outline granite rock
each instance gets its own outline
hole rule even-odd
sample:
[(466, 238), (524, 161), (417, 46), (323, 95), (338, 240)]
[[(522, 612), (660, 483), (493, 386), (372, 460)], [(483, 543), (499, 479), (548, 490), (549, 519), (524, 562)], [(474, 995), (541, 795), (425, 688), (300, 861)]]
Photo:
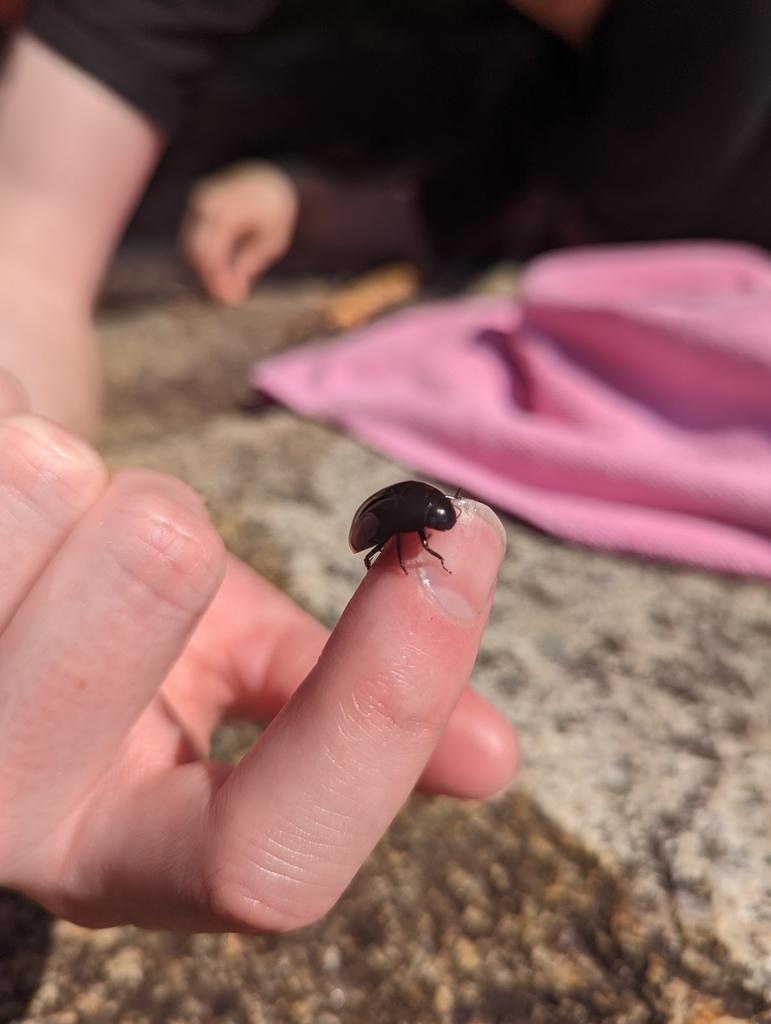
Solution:
[[(51, 925), (12, 895), (0, 899), (1, 1019), (66, 1024), (82, 1021), (315, 1022), (322, 1024), (425, 1022), (582, 1022), (728, 1024), (741, 1020), (771, 1021), (771, 829), (768, 806), (771, 765), (771, 586), (753, 580), (733, 580), (571, 548), (504, 516), (509, 544), (494, 608), (475, 672), (474, 684), (516, 722), (526, 763), (516, 793), (489, 806), (413, 798), (337, 907), (319, 925), (285, 938), (155, 935), (128, 928), (92, 933), (61, 922)], [(113, 470), (137, 465), (177, 474), (205, 495), (214, 521), (230, 547), (325, 623), (332, 626), (363, 574), (362, 560), (349, 553), (346, 540), (351, 513), (371, 491), (413, 474), (339, 433), (275, 407), (250, 415), (237, 407), (248, 362), (312, 335), (324, 321), (329, 282), (266, 283), (238, 310), (217, 310), (186, 291), (118, 303), (101, 319), (109, 409), (101, 448)], [(257, 736), (252, 723), (230, 723), (215, 738), (216, 756), (236, 758)], [(3, 912), (12, 931), (15, 913), (26, 914), (26, 945), (3, 940)]]

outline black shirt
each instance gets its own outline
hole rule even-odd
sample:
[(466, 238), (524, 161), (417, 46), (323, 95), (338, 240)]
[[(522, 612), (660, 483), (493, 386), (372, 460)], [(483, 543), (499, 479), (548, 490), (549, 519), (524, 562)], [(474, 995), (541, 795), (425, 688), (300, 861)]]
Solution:
[(142, 111), (166, 133), (171, 134), (179, 121), (189, 88), (218, 63), (230, 38), (253, 28), (274, 6), (273, 0), (36, 0), (27, 17), (27, 26), (39, 39), (94, 76)]
[[(558, 184), (584, 220), (605, 240), (631, 240), (676, 237), (724, 237), (771, 245), (771, 8), (770, 0), (613, 0), (587, 48), (578, 54), (545, 46), (546, 65), (535, 70), (524, 110), (516, 86), (512, 106), (497, 113), (465, 153), (458, 153), (425, 189), (424, 204), (448, 224), (454, 218), (496, 219), (503, 205), (542, 178)], [(170, 134), (176, 127), (189, 87), (217, 64), (230, 37), (253, 28), (272, 7), (272, 0), (36, 0), (27, 25), (43, 41), (104, 82)], [(464, 213), (463, 200), (470, 189), (486, 198)]]

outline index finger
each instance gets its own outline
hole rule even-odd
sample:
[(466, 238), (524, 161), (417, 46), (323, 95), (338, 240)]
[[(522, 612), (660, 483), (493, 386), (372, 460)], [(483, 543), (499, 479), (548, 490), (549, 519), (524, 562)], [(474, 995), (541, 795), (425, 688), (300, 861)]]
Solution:
[(465, 513), (440, 542), (451, 575), (418, 545), (409, 545), (408, 576), (403, 575), (392, 546), (385, 551), (354, 596), (324, 650), (320, 662), (213, 799), (205, 837), (209, 902), (217, 917), (260, 929), (283, 930), (311, 922), (329, 909), (374, 846), (421, 775), (467, 683), (492, 600), (496, 573), (504, 551), (503, 529), (488, 508), (465, 501)]
[[(91, 835), (83, 828), (79, 837), (89, 855), (73, 874), (75, 897), (49, 904), (57, 911), (91, 926), (127, 921), (150, 927), (282, 931), (311, 922), (329, 910), (377, 842), (423, 771), (465, 688), (492, 600), (495, 578), (504, 548), (503, 528), (488, 508), (464, 502), (465, 512), (452, 530), (437, 541), (453, 575), (416, 544), (403, 544), (409, 575), (402, 574), (393, 545), (388, 546), (351, 601), (317, 664), (237, 768), (199, 760), (154, 771), (111, 804), (114, 782), (92, 816)], [(264, 673), (293, 676), (291, 645), (280, 643), (283, 653), (269, 645), (262, 651)], [(308, 630), (299, 661), (312, 656), (322, 637)], [(277, 610), (278, 620), (296, 635), (286, 608)], [(184, 700), (184, 690), (195, 681), (180, 679), (174, 696)], [(229, 700), (221, 680), (212, 705)], [(220, 674), (212, 664), (206, 674), (212, 683)]]
[[(242, 717), (264, 722), (274, 719), (319, 659), (330, 632), (251, 569), (231, 556), (219, 591), (188, 645), (186, 658), (174, 667), (163, 687), (198, 749), (207, 750), (215, 726), (225, 717)], [(510, 780), (518, 758), (516, 739), (508, 722), (499, 711), (468, 687), (462, 696), (417, 786), (424, 791), (484, 799), (500, 791)]]

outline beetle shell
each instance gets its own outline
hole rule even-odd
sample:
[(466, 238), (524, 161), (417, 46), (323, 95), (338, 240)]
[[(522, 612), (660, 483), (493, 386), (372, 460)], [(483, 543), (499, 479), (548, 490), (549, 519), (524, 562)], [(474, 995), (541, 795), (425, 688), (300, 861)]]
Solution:
[(419, 534), (424, 547), (437, 557), (442, 558), (429, 549), (425, 537), (425, 530), (446, 531), (453, 527), (457, 519), (457, 512), (452, 499), (433, 486), (417, 481), (405, 481), (385, 488), (370, 496), (359, 508), (353, 518), (349, 535), (349, 544), (353, 552), (360, 552), (368, 548), (373, 548), (366, 560), (367, 568), (372, 558), (392, 536), (414, 532)]

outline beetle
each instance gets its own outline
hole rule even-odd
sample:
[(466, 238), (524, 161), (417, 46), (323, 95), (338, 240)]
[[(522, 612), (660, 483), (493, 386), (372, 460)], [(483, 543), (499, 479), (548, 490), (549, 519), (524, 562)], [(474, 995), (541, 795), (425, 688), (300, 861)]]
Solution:
[(401, 533), (417, 533), (425, 550), (438, 559), (448, 573), (443, 557), (429, 546), (425, 530), (447, 531), (455, 525), (458, 515), (453, 498), (444, 494), (437, 488), (422, 482), (411, 480), (394, 484), (377, 491), (362, 504), (353, 517), (349, 535), (349, 546), (355, 554), (371, 547), (365, 558), (365, 566), (369, 571), (373, 558), (380, 552), (391, 537), (396, 536), (398, 558), (403, 571), (408, 574), (402, 558), (401, 545)]

